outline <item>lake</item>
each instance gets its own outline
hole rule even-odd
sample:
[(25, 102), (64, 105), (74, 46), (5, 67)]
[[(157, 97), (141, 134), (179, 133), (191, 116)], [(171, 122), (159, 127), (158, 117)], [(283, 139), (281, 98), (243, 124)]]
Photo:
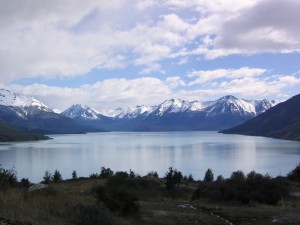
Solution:
[(115, 171), (127, 171), (132, 170), (141, 175), (145, 175), (150, 171), (157, 171), (160, 176), (164, 176), (170, 166), (179, 170), (185, 175), (192, 174), (195, 179), (203, 179), (206, 169), (211, 168), (215, 176), (221, 174), (228, 178), (233, 171), (241, 170), (246, 174), (253, 170), (264, 174), (268, 173), (272, 176), (285, 175), (297, 166), (300, 161), (300, 142), (287, 141), (268, 138), (220, 134), (216, 132), (108, 132), (106, 133), (98, 133), (63, 135), (50, 135), (53, 139), (44, 141), (15, 143), (0, 143), (0, 164), (7, 169), (14, 167), (18, 173), (18, 178), (28, 178), (33, 182), (41, 181), (46, 169), (53, 173), (57, 168), (61, 173), (64, 179), (70, 178), (73, 170), (77, 170), (77, 175), (86, 177), (93, 173), (99, 173), (101, 166), (108, 167)]

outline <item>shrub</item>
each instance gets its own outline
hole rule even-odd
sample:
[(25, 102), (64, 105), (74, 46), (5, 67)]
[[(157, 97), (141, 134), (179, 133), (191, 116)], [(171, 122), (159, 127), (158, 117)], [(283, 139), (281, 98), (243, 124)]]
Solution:
[(43, 183), (47, 184), (51, 182), (51, 179), (52, 175), (48, 170), (46, 171), (45, 172), (43, 179)]
[(224, 182), (225, 180), (223, 176), (222, 175), (218, 175), (216, 181), (217, 182)]
[(79, 225), (99, 225), (97, 224), (106, 225), (116, 225), (121, 224), (108, 210), (98, 207), (100, 206), (94, 205), (86, 205), (80, 204), (73, 208), (72, 214), (76, 214), (73, 216), (75, 217), (73, 223)]
[(28, 178), (22, 178), (20, 182), (21, 182), (21, 186), (25, 188), (28, 188), (31, 184)]
[(193, 200), (201, 197), (206, 198), (217, 200), (230, 201), (237, 201), (247, 205), (251, 200), (252, 201), (265, 204), (276, 205), (283, 197), (288, 196), (289, 193), (285, 179), (281, 178), (271, 178), (268, 174), (264, 176), (254, 171), (252, 171), (245, 177), (244, 173), (240, 171), (237, 171), (232, 173), (231, 177), (225, 181), (221, 176), (214, 182), (201, 182), (198, 187), (193, 196)]
[(94, 179), (99, 178), (99, 174), (97, 173), (93, 173), (89, 175), (89, 178)]
[(114, 175), (114, 172), (109, 168), (106, 169), (105, 167), (101, 167), (100, 178), (108, 178)]
[(62, 177), (59, 171), (57, 170), (56, 169), (52, 177), (52, 181), (55, 183), (61, 182), (62, 181)]
[(212, 182), (214, 179), (214, 174), (213, 174), (211, 169), (208, 169), (205, 174), (203, 181), (206, 182)]
[(130, 168), (129, 177), (131, 178), (135, 178), (137, 176), (134, 171), (133, 172)]
[(166, 174), (164, 178), (165, 180), (166, 178), (166, 186), (167, 190), (173, 189), (174, 188), (176, 184), (178, 184), (182, 182), (183, 177), (181, 172), (176, 170), (176, 168), (174, 171), (172, 167), (170, 167), (168, 172)]
[(245, 182), (246, 178), (243, 172), (238, 170), (238, 171), (232, 173), (230, 178), (229, 180), (234, 183), (241, 183)]
[(99, 186), (94, 188), (93, 187), (92, 192), (97, 199), (98, 201), (102, 202), (107, 206), (110, 211), (115, 212), (122, 216), (134, 216), (138, 215), (139, 211), (138, 197), (127, 189), (125, 189), (121, 187), (113, 189), (108, 188), (108, 187)]
[(126, 172), (122, 171), (118, 171), (118, 173), (117, 171), (114, 177), (118, 179), (122, 179), (130, 177), (128, 176), (130, 175)]
[(9, 170), (2, 168), (1, 169), (1, 164), (0, 167), (0, 190), (5, 190), (10, 186), (15, 185), (17, 182), (17, 173), (14, 168), (9, 169)]
[(151, 171), (149, 172), (148, 172), (146, 176), (152, 177), (159, 178), (158, 173), (155, 171)]
[(296, 167), (296, 168), (292, 170), (292, 171), (288, 173), (287, 178), (288, 176), (288, 179), (298, 182), (300, 182), (300, 162)]
[(72, 179), (75, 180), (77, 179), (77, 173), (74, 169), (72, 173)]

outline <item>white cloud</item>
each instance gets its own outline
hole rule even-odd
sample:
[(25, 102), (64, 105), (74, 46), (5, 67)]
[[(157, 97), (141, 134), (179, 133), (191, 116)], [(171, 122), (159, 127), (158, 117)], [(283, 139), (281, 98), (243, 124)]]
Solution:
[(108, 79), (92, 84), (83, 85), (77, 88), (57, 87), (35, 84), (26, 86), (16, 85), (11, 85), (4, 87), (14, 91), (35, 97), (43, 102), (50, 107), (55, 108), (60, 110), (64, 110), (73, 104), (78, 103), (88, 105), (100, 111), (122, 107), (126, 107), (138, 105), (155, 105), (160, 103), (167, 99), (178, 98), (189, 100), (213, 100), (228, 94), (234, 95), (240, 98), (251, 99), (259, 99), (266, 98), (273, 99), (277, 96), (280, 100), (284, 100), (289, 96), (297, 94), (299, 90), (300, 81), (300, 77), (296, 75), (276, 75), (260, 77), (258, 72), (249, 72), (249, 76), (242, 77), (237, 73), (229, 79), (223, 80), (216, 80), (211, 83), (207, 83), (199, 89), (189, 89), (184, 81), (178, 76), (168, 77), (164, 80), (152, 77), (145, 77), (133, 79), (118, 78), (112, 79)]
[(243, 68), (235, 69), (223, 69), (200, 71), (193, 71), (187, 75), (187, 76), (191, 78), (196, 77), (196, 79), (189, 83), (190, 87), (192, 85), (202, 84), (216, 80), (221, 78), (228, 79), (243, 78), (250, 77), (254, 77), (263, 75), (266, 71), (265, 69), (258, 68), (254, 68), (244, 67)]
[[(103, 1), (93, 0), (85, 1), (77, 0), (71, 1), (67, 0), (61, 1), (56, 0), (43, 2), (36, 0), (23, 1), (19, 0), (0, 1), (0, 82), (9, 83), (23, 78), (34, 77), (41, 77), (45, 78), (81, 76), (96, 68), (108, 69), (123, 68), (130, 66), (136, 66), (141, 69), (140, 74), (165, 73), (164, 60), (173, 60), (173, 65), (177, 63), (181, 65), (185, 64), (187, 58), (200, 56), (210, 60), (234, 54), (249, 55), (264, 52), (283, 53), (300, 52), (300, 15), (298, 11), (300, 4), (298, 0), (275, 1), (269, 0), (166, 0), (159, 1), (149, 0), (135, 0), (129, 1), (117, 0)], [(218, 79), (223, 75), (211, 74), (207, 71), (189, 85), (210, 81), (212, 76)], [(217, 71), (225, 76), (234, 77), (225, 71)]]
[(170, 88), (174, 88), (187, 85), (185, 83), (179, 76), (174, 76), (176, 77), (169, 77), (166, 79), (166, 83)]
[(113, 109), (120, 106), (125, 107), (143, 103), (152, 104), (165, 100), (171, 94), (171, 90), (167, 84), (159, 79), (150, 77), (141, 77), (143, 78), (131, 79), (131, 80), (123, 78), (117, 79), (109, 79), (93, 84), (87, 84), (77, 88), (69, 88), (53, 87), (44, 85), (36, 84), (26, 86), (14, 85), (7, 87), (14, 91), (35, 97), (49, 106), (60, 110), (64, 110), (72, 105), (76, 103), (85, 104), (99, 110), (109, 109)]

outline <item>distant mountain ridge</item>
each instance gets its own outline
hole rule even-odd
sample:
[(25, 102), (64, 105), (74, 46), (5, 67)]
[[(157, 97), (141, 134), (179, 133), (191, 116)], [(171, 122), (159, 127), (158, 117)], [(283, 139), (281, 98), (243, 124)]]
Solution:
[(239, 134), (256, 136), (260, 136), (291, 140), (295, 140), (300, 141), (300, 94), (299, 94), (273, 107), (264, 113), (255, 118), (244, 123), (238, 126), (222, 131), (222, 133), (229, 134)]
[(218, 130), (234, 126), (254, 117), (262, 113), (275, 105), (275, 101), (261, 100), (249, 100), (239, 99), (233, 96), (228, 95), (214, 101), (206, 101), (202, 102), (196, 101), (189, 101), (178, 99), (167, 100), (160, 104), (155, 106), (141, 106), (131, 107), (125, 110), (118, 108), (114, 116), (106, 116), (87, 106), (77, 105), (73, 105), (62, 113), (65, 116), (72, 118), (81, 123), (87, 125), (103, 129), (119, 131), (142, 131), (183, 130)]
[(41, 102), (36, 99), (32, 97), (19, 94), (13, 92), (5, 89), (0, 89), (0, 119), (8, 125), (13, 127), (17, 130), (21, 130), (25, 133), (26, 132), (42, 134), (72, 133), (76, 133), (95, 132), (100, 130), (93, 128), (84, 126), (78, 123), (74, 120), (64, 116), (56, 113), (51, 109)]
[(50, 139), (46, 136), (34, 134), (29, 133), (21, 130), (19, 130), (16, 128), (8, 125), (2, 121), (0, 121), (0, 142), (4, 142), (21, 141), (28, 141), (45, 140)]

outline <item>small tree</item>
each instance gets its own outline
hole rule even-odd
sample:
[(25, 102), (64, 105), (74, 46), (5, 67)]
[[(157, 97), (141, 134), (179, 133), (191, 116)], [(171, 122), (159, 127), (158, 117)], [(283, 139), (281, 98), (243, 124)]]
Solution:
[(60, 182), (61, 180), (62, 182), (62, 177), (59, 171), (57, 170), (56, 169), (52, 177), (52, 181), (56, 183)]
[(101, 167), (100, 178), (108, 178), (113, 176), (114, 174), (114, 172), (109, 168), (106, 169), (105, 167)]
[(43, 183), (47, 184), (50, 183), (52, 175), (48, 170), (46, 171), (45, 172), (43, 179)]
[(130, 169), (129, 176), (131, 178), (135, 178), (136, 176), (135, 172)]
[(176, 184), (181, 183), (183, 178), (183, 176), (181, 172), (176, 170), (176, 168), (174, 171), (172, 167), (170, 167), (168, 172), (167, 172), (165, 176), (166, 182), (166, 188), (169, 190), (174, 188)]
[(75, 180), (77, 179), (77, 173), (74, 169), (72, 173), (72, 179)]
[(295, 181), (300, 182), (300, 162), (292, 171), (288, 173), (287, 178), (288, 176), (288, 179)]
[(206, 182), (212, 182), (214, 179), (214, 174), (213, 174), (211, 169), (208, 169), (205, 174), (204, 179), (203, 181)]
[(149, 172), (148, 172), (146, 176), (158, 178), (159, 176), (157, 172), (155, 171), (151, 171)]
[(244, 183), (246, 179), (246, 178), (243, 172), (239, 170), (234, 172), (233, 172), (230, 177), (230, 181), (236, 183)]
[(225, 181), (224, 177), (222, 175), (218, 175), (216, 179), (216, 182), (221, 182)]
[(9, 186), (13, 185), (17, 183), (17, 173), (14, 168), (8, 170), (1, 167), (1, 163), (0, 166), (0, 190), (4, 190)]

